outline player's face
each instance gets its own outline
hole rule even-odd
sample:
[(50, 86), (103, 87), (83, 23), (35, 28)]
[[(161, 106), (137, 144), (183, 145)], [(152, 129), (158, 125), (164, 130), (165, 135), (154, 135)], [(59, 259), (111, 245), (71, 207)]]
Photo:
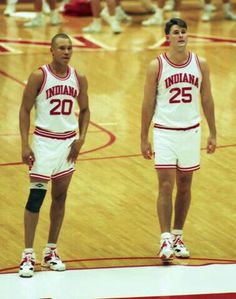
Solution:
[(54, 61), (56, 61), (61, 64), (66, 65), (69, 63), (72, 53), (72, 45), (70, 39), (58, 38), (55, 42), (53, 46), (52, 45), (51, 50)]
[(178, 50), (185, 49), (185, 48), (187, 44), (187, 30), (186, 28), (182, 28), (177, 25), (173, 25), (171, 28), (169, 35), (167, 35), (167, 38), (170, 43), (170, 47), (171, 46)]

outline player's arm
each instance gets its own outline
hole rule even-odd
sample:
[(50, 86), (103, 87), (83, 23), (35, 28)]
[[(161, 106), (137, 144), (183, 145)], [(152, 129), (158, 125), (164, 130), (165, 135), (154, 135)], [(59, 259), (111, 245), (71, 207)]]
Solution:
[(71, 146), (71, 150), (67, 159), (69, 161), (75, 162), (77, 158), (83, 144), (85, 140), (90, 119), (89, 99), (88, 98), (88, 85), (87, 78), (83, 75), (78, 75), (79, 79), (80, 86), (80, 90), (78, 98), (79, 112), (78, 118), (79, 134), (79, 139), (75, 140)]
[(149, 65), (147, 71), (145, 83), (144, 88), (144, 96), (142, 105), (141, 120), (141, 150), (143, 157), (147, 159), (151, 159), (152, 153), (151, 145), (148, 138), (149, 130), (152, 119), (155, 109), (156, 102), (157, 82), (157, 77), (159, 69), (159, 64), (158, 66), (157, 60), (153, 60)]
[(43, 81), (43, 74), (41, 70), (37, 70), (30, 75), (28, 81), (24, 90), (22, 101), (20, 108), (19, 115), (19, 122), (21, 138), (22, 152), (22, 159), (25, 164), (30, 165), (32, 158), (34, 161), (34, 156), (29, 144), (29, 140), (30, 118), (30, 113), (35, 102), (35, 100), (40, 89)]
[(208, 153), (212, 153), (215, 151), (216, 147), (216, 131), (215, 120), (214, 103), (212, 94), (211, 89), (210, 75), (209, 68), (205, 59), (201, 58), (199, 59), (202, 73), (202, 81), (200, 93), (201, 93), (201, 103), (205, 117), (206, 118), (210, 133), (207, 142), (207, 151)]

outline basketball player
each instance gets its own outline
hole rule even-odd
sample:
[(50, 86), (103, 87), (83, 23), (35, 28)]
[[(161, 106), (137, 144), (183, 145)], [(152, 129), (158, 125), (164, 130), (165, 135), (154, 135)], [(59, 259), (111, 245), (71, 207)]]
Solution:
[[(159, 184), (159, 192), (157, 202), (157, 209), (161, 232), (160, 251), (159, 256), (165, 262), (169, 262), (175, 257), (188, 258), (190, 254), (183, 241), (183, 228), (190, 204), (191, 194), (191, 187), (193, 172), (199, 169), (200, 155), (200, 117), (198, 103), (198, 95), (201, 95), (201, 103), (209, 129), (209, 136), (207, 140), (207, 153), (214, 153), (216, 146), (216, 132), (214, 112), (214, 106), (209, 76), (209, 70), (206, 61), (195, 54), (187, 50), (187, 24), (182, 19), (174, 18), (166, 22), (165, 31), (166, 37), (169, 43), (169, 48), (167, 52), (159, 56), (151, 62), (147, 70), (142, 109), (141, 134), (141, 149), (144, 159), (152, 159), (152, 150), (148, 135), (150, 124), (153, 118), (154, 124), (153, 134), (154, 138), (155, 167)], [(171, 232), (172, 206), (172, 195), (175, 182), (177, 186), (177, 191), (174, 209), (175, 213), (173, 227)]]
[[(168, 4), (166, 0), (158, 0), (157, 3), (155, 14), (146, 20), (142, 21), (142, 25), (145, 26), (150, 26), (163, 25), (164, 21), (164, 17), (163, 16), (166, 6), (166, 4)], [(170, 10), (172, 10), (171, 15), (172, 18), (179, 18), (180, 16), (180, 12), (181, 0), (174, 0), (173, 3), (173, 9)]]
[[(236, 21), (236, 15), (233, 11), (232, 5), (230, 0), (223, 0), (222, 3), (222, 7), (224, 15), (224, 19)], [(202, 16), (201, 15), (201, 20), (207, 22), (212, 20), (213, 16), (212, 2), (211, 0), (204, 0), (204, 10)]]
[[(24, 220), (25, 230), (25, 248), (23, 252), (19, 272), (20, 277), (32, 277), (34, 273), (35, 255), (33, 248), (35, 233), (41, 207), (47, 191), (49, 180), (52, 184), (52, 189), (51, 193), (52, 199), (50, 213), (50, 226), (48, 238), (48, 243), (43, 252), (42, 266), (58, 271), (65, 270), (65, 265), (61, 260), (57, 253), (57, 242), (62, 224), (65, 210), (65, 203), (67, 192), (72, 176), (75, 169), (74, 165), (85, 139), (90, 117), (87, 90), (87, 80), (84, 75), (76, 72), (76, 70), (68, 65), (72, 54), (72, 43), (70, 37), (63, 33), (59, 33), (52, 38), (51, 45), (52, 60), (50, 64), (44, 65), (30, 75), (29, 79), (24, 91), (22, 102), (20, 109), (20, 126), (22, 149), (22, 156), (23, 162), (29, 166), (30, 186), (30, 193), (25, 208)], [(30, 115), (34, 105), (35, 109), (35, 129), (31, 148), (29, 141)], [(78, 119), (75, 115), (75, 107), (78, 102), (80, 110)]]

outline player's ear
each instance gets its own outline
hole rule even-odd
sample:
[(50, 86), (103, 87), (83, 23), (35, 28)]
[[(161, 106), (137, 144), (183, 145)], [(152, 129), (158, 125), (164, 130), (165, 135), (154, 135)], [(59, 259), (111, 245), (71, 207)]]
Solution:
[(169, 41), (169, 35), (167, 33), (166, 37), (166, 41)]

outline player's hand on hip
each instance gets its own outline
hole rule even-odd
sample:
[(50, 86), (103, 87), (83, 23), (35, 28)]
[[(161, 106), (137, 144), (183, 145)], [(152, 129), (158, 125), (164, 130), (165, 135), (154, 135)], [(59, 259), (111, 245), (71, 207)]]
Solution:
[(81, 148), (83, 144), (83, 141), (79, 139), (75, 139), (77, 140), (74, 140), (72, 144), (70, 145), (71, 149), (69, 154), (67, 158), (67, 161), (70, 162), (76, 162), (78, 156)]
[(209, 136), (207, 142), (207, 153), (211, 154), (215, 152), (216, 148), (216, 138), (211, 136)]
[(147, 141), (146, 142), (142, 141), (141, 144), (141, 150), (142, 154), (145, 159), (152, 159), (152, 150), (151, 143)]

